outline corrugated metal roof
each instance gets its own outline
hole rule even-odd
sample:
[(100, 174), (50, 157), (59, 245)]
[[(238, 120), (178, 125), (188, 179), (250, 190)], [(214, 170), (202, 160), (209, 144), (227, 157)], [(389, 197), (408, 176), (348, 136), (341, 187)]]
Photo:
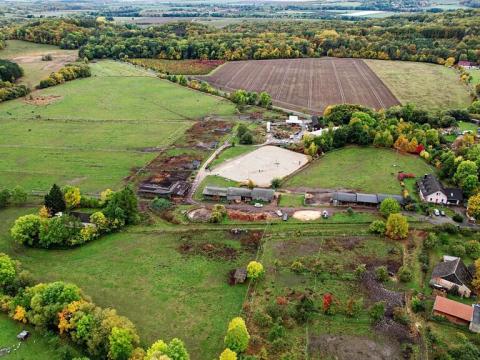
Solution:
[(357, 193), (357, 202), (374, 204), (378, 204), (378, 202), (379, 202), (376, 194), (371, 194)]

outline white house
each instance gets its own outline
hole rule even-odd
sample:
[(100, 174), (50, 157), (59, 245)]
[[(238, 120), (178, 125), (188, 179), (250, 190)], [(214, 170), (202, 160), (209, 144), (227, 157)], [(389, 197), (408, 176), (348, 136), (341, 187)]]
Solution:
[(460, 205), (463, 201), (463, 194), (460, 189), (452, 188), (447, 188), (445, 189), (438, 179), (432, 174), (425, 174), (417, 183), (420, 198), (423, 201), (432, 203), (443, 204)]

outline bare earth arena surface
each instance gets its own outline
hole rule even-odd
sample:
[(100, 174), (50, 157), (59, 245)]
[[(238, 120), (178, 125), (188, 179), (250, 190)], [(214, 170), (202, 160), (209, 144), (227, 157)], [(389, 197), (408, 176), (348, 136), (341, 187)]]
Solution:
[(258, 92), (265, 91), (271, 94), (274, 105), (294, 110), (321, 113), (329, 105), (344, 103), (358, 104), (378, 109), (401, 104), (388, 88), (362, 59), (327, 58), (264, 60), (239, 61), (226, 63), (208, 76), (199, 76), (198, 78), (207, 81), (216, 87), (228, 91), (239, 89)]
[(251, 180), (258, 186), (269, 187), (273, 178), (282, 178), (292, 173), (306, 164), (309, 160), (308, 156), (278, 147), (274, 146), (264, 146), (254, 151), (230, 160), (223, 163), (213, 169), (211, 174), (220, 176), (229, 179), (240, 182)]

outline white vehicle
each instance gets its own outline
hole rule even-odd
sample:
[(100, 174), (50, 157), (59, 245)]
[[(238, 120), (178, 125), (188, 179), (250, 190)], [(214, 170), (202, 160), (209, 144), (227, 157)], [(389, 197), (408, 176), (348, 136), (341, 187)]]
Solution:
[(440, 216), (440, 211), (439, 210), (435, 208), (433, 211), (434, 215), (436, 216)]
[(441, 209), (440, 214), (442, 217), (446, 216), (445, 211), (442, 210)]
[(282, 217), (283, 214), (281, 210), (276, 210), (276, 214), (280, 217)]
[(258, 208), (262, 208), (263, 206), (264, 205), (260, 203), (256, 203), (255, 202), (254, 207)]
[(329, 216), (328, 212), (325, 210), (324, 210), (322, 214), (323, 218), (327, 219)]

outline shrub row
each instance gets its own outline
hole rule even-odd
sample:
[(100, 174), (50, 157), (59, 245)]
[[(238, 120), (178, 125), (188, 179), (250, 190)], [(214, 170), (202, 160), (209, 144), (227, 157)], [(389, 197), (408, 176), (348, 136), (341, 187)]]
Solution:
[(21, 97), (25, 96), (31, 91), (24, 85), (19, 85), (11, 83), (7, 81), (0, 81), (0, 102), (11, 100)]
[(80, 64), (68, 64), (57, 72), (51, 73), (49, 77), (40, 81), (39, 85), (37, 85), (37, 88), (40, 89), (49, 87), (64, 83), (64, 82), (73, 80), (79, 78), (85, 78), (91, 76), (91, 72), (89, 66), (86, 64)]

